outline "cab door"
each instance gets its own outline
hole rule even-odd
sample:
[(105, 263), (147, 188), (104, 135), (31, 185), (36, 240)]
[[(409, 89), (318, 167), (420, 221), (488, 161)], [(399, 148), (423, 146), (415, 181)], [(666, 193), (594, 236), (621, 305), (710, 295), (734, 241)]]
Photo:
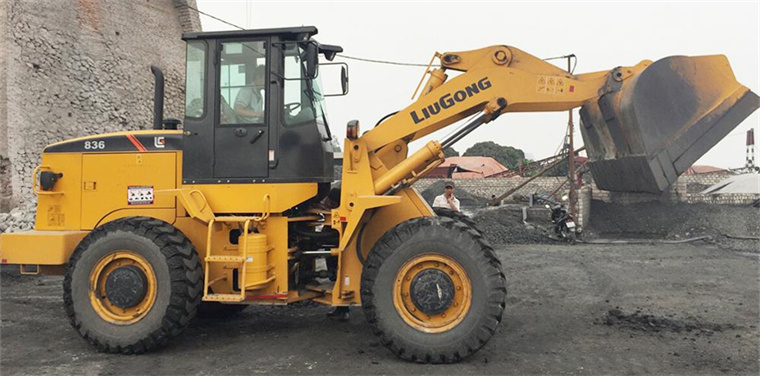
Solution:
[(218, 179), (263, 178), (268, 177), (269, 116), (266, 110), (269, 99), (267, 84), (269, 80), (267, 41), (262, 40), (222, 41), (218, 43), (217, 92), (217, 111), (214, 129), (214, 159), (213, 176)]

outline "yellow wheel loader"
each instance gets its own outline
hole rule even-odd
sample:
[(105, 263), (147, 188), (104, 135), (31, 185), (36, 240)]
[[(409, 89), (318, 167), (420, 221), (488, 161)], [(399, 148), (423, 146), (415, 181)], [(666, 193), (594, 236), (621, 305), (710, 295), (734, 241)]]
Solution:
[[(34, 175), (34, 190), (38, 197), (35, 230), (1, 235), (0, 244), (1, 263), (21, 265), (23, 273), (64, 274), (64, 307), (74, 329), (98, 350), (115, 353), (140, 353), (157, 349), (181, 332), (198, 312), (228, 313), (252, 304), (281, 305), (307, 300), (331, 306), (360, 306), (381, 342), (400, 357), (415, 362), (450, 363), (469, 357), (488, 342), (502, 318), (507, 290), (499, 259), (480, 233), (456, 218), (437, 216), (411, 185), (443, 161), (443, 151), (476, 128), (507, 112), (564, 111), (581, 106), (582, 132), (594, 176), (601, 189), (659, 192), (759, 106), (759, 98), (735, 79), (725, 56), (671, 57), (596, 73), (570, 74), (517, 48), (500, 45), (469, 51), (434, 54), (440, 67), (426, 71), (428, 78), (416, 101), (363, 132), (358, 121), (349, 121), (344, 145), (340, 185), (333, 181), (334, 153), (319, 77), (320, 55), (330, 62), (342, 48), (315, 42), (316, 27), (184, 34), (187, 49), (185, 116), (180, 130), (176, 120), (162, 118), (163, 80), (157, 68), (154, 129), (95, 135), (47, 145)], [(444, 141), (431, 141), (411, 154), (407, 144), (460, 120), (464, 124)], [(347, 74), (341, 75), (346, 94)]]

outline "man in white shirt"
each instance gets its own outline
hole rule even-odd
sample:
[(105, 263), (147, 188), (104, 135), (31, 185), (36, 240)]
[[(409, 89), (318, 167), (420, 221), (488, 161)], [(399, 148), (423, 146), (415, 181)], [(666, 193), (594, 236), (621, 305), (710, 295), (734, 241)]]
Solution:
[(266, 66), (260, 65), (254, 69), (253, 78), (249, 85), (241, 89), (236, 96), (234, 105), (234, 109), (242, 123), (264, 123), (264, 98), (261, 92), (264, 88), (266, 72)]
[(436, 197), (433, 203), (433, 207), (438, 207), (450, 209), (456, 212), (460, 212), (460, 202), (454, 195), (454, 187), (453, 182), (446, 181), (445, 185), (445, 189), (444, 194), (440, 195)]

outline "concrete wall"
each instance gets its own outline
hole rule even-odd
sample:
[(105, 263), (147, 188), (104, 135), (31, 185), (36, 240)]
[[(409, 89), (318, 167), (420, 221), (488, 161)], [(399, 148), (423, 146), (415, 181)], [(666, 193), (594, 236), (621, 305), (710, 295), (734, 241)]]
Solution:
[[(492, 194), (498, 196), (515, 187), (529, 178), (513, 177), (511, 178), (489, 178), (467, 179), (452, 179), (455, 183), (457, 190), (463, 190), (471, 194), (486, 198), (490, 198)], [(517, 191), (514, 195), (528, 196), (533, 193), (544, 193), (553, 191), (564, 181), (564, 177), (539, 177)], [(440, 179), (421, 179), (414, 184), (414, 187), (421, 191)], [(567, 193), (568, 185), (565, 185), (564, 189), (557, 193), (557, 197)]]
[(152, 122), (153, 78), (148, 66), (155, 64), (163, 69), (166, 77), (165, 117), (183, 118), (184, 88), (184, 43), (180, 38), (183, 31), (200, 31), (198, 15), (186, 6), (196, 7), (195, 0), (54, 0), (2, 0), (0, 7), (0, 100), (0, 212), (33, 199), (30, 183), (32, 170), (39, 163), (41, 150), (45, 145), (70, 138), (108, 132), (150, 128)]
[[(654, 201), (663, 202), (702, 202), (720, 204), (748, 204), (760, 198), (760, 195), (746, 194), (704, 195), (691, 192), (687, 189), (691, 183), (700, 186), (709, 186), (717, 183), (731, 175), (722, 172), (709, 174), (683, 175), (666, 191), (660, 194), (640, 193), (612, 192), (598, 189), (592, 180), (587, 186), (588, 199), (625, 204), (631, 204)], [(511, 178), (454, 179), (456, 189), (484, 198), (490, 198), (492, 194), (498, 196), (522, 183), (526, 178), (515, 177)], [(556, 177), (539, 177), (517, 191), (515, 195), (528, 196), (533, 193), (548, 193), (554, 191), (562, 182), (564, 178)], [(414, 187), (421, 191), (440, 179), (422, 179), (415, 183)], [(555, 196), (559, 197), (568, 193), (568, 188), (566, 184)], [(586, 208), (591, 208), (589, 202)]]
[(615, 192), (600, 190), (593, 182), (590, 184), (592, 192), (592, 199), (607, 202), (612, 202), (622, 204), (631, 204), (654, 201), (663, 202), (678, 202), (683, 200), (687, 193), (686, 188), (686, 181), (679, 177), (676, 182), (670, 186), (668, 190), (659, 194), (645, 193), (619, 192)]
[(576, 218), (578, 225), (582, 228), (586, 227), (589, 223), (590, 218), (592, 195), (592, 191), (590, 186), (586, 185), (579, 190), (578, 195), (578, 202)]

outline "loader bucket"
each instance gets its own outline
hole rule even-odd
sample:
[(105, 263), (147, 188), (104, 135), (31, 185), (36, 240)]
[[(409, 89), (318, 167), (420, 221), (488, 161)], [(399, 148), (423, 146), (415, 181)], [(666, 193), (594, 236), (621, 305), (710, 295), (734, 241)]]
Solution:
[(589, 166), (598, 188), (612, 191), (661, 193), (682, 173), (760, 106), (760, 98), (746, 87), (738, 83), (724, 55), (694, 57), (676, 56), (660, 59), (637, 73), (625, 68), (617, 68), (611, 72), (605, 94), (584, 104), (580, 111), (582, 134), (589, 158)]

